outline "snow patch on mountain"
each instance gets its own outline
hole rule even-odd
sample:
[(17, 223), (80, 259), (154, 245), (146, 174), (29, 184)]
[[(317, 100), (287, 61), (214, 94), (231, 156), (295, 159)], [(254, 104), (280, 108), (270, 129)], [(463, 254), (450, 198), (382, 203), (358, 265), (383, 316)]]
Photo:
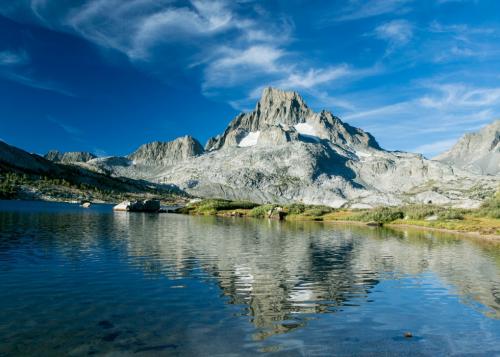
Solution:
[(319, 141), (320, 139), (317, 130), (309, 123), (305, 122), (303, 123), (299, 123), (294, 126), (298, 133), (303, 136), (309, 138)]
[(239, 142), (238, 146), (241, 147), (250, 147), (256, 145), (260, 136), (260, 131), (256, 131), (254, 132), (250, 132)]

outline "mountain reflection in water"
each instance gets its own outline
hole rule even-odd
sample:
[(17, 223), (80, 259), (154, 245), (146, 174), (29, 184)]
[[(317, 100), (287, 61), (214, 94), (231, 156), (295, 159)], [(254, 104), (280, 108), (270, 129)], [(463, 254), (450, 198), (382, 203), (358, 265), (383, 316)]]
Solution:
[[(150, 274), (164, 274), (173, 278), (195, 275), (215, 277), (225, 296), (229, 298), (228, 303), (246, 305), (246, 311), (257, 328), (272, 328), (272, 333), (284, 332), (303, 323), (290, 323), (295, 314), (335, 312), (346, 304), (363, 304), (369, 301), (370, 290), (382, 279), (396, 279), (409, 275), (418, 275), (430, 271), (447, 284), (452, 286), (465, 302), (479, 303), (488, 308), (480, 310), (494, 318), (500, 318), (500, 246), (487, 242), (475, 242), (441, 233), (412, 230), (401, 231), (386, 229), (352, 226), (333, 226), (327, 223), (311, 222), (280, 222), (269, 220), (209, 217), (161, 216), (145, 216), (122, 213), (114, 216), (116, 228), (124, 232), (129, 256), (137, 258), (133, 262)], [(476, 254), (478, 249), (487, 255)], [(145, 261), (144, 257), (156, 257)], [(284, 325), (276, 324), (286, 320)]]
[[(98, 207), (85, 211), (66, 206), (19, 206), (5, 208), (5, 202), (0, 204), (0, 261), (3, 313), (0, 323), (0, 337), (9, 338), (10, 343), (0, 347), (0, 354), (18, 351), (29, 354), (40, 350), (20, 349), (19, 345), (36, 335), (38, 348), (51, 353), (56, 351), (53, 343), (38, 336), (49, 327), (62, 352), (67, 352), (65, 343), (73, 344), (76, 352), (134, 351), (140, 353), (199, 353), (222, 337), (225, 342), (209, 353), (255, 351), (303, 353), (309, 340), (308, 354), (357, 353), (359, 349), (400, 353), (407, 351), (398, 326), (411, 326), (427, 338), (416, 336), (412, 343), (423, 344), (422, 354), (449, 353), (449, 335), (464, 333), (461, 329), (478, 329), (469, 339), (460, 340), (459, 350), (474, 352), (478, 343), (490, 352), (500, 336), (500, 246), (433, 232), (404, 231), (313, 222), (283, 222), (236, 218), (199, 217), (111, 212), (109, 207)], [(68, 322), (78, 329), (81, 340), (66, 341)], [(353, 337), (353, 331), (366, 329), (366, 336)], [(96, 339), (108, 327), (114, 329), (121, 329)], [(461, 326), (450, 321), (462, 315)], [(193, 351), (193, 335), (200, 344)], [(42, 323), (48, 314), (53, 324)], [(324, 350), (325, 341), (332, 341), (332, 345)], [(337, 316), (336, 320), (324, 319), (327, 315)], [(234, 347), (226, 341), (230, 333)]]

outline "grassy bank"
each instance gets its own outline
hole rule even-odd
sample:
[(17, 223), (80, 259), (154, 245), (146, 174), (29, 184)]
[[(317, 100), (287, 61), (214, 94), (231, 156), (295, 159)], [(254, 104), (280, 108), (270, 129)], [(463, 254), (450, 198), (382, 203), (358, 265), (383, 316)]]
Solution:
[(500, 235), (500, 195), (487, 199), (479, 209), (460, 209), (428, 204), (410, 205), (359, 210), (339, 209), (334, 209), (330, 207), (299, 204), (289, 204), (285, 205), (267, 204), (261, 205), (245, 201), (232, 201), (217, 199), (208, 199), (193, 203), (180, 210), (181, 213), (201, 215), (235, 216), (261, 218), (281, 218), (288, 220), (339, 222), (355, 222), (372, 225), (404, 225), (464, 232), (474, 232), (484, 235)]

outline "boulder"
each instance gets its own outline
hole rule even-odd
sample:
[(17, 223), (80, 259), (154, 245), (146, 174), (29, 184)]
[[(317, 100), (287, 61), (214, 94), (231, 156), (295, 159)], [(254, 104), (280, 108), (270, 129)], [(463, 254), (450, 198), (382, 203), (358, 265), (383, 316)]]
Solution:
[(113, 210), (118, 211), (141, 212), (159, 212), (160, 208), (160, 201), (152, 199), (145, 199), (147, 200), (129, 201), (124, 201), (117, 205), (113, 207)]

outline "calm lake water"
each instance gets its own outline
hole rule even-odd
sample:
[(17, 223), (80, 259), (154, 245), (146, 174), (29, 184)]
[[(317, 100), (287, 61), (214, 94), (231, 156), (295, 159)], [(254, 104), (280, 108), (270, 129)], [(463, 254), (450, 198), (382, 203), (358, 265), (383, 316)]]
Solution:
[[(0, 201), (0, 355), (152, 355), (229, 356), (265, 353), (290, 356), (355, 355), (500, 355), (500, 245), (428, 232), (408, 232), (317, 223), (292, 223), (236, 218), (197, 217), (169, 214), (114, 213), (109, 205), (95, 205), (88, 210), (69, 204), (34, 202)], [(403, 337), (406, 330), (413, 334), (412, 338)]]

